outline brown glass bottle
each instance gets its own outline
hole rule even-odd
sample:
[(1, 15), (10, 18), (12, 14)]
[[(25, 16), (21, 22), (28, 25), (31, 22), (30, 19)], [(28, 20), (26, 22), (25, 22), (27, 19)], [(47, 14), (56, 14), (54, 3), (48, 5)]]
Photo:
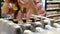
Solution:
[(45, 28), (45, 22), (44, 24), (45, 17), (42, 17), (41, 20), (42, 26), (41, 26), (44, 30)]
[(54, 27), (53, 23), (54, 25), (54, 20), (53, 19), (49, 19), (51, 20), (51, 24), (49, 24), (53, 27)]
[(43, 27), (45, 28), (46, 25), (48, 25), (48, 20), (44, 20), (43, 23), (44, 21)]

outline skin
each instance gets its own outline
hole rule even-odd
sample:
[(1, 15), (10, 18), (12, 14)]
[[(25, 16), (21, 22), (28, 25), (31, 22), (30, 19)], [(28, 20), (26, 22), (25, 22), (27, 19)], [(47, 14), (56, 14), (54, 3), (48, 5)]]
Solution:
[(18, 3), (21, 9), (22, 12), (24, 7), (25, 7), (27, 12), (28, 12), (29, 9), (28, 0), (23, 0), (25, 1), (18, 0)]
[(40, 3), (40, 0), (34, 0), (35, 2), (39, 2), (36, 6), (37, 8), (37, 15), (44, 16), (45, 16), (46, 12), (44, 7), (43, 7), (42, 3)]
[[(39, 3), (39, 4), (35, 4), (36, 3), (36, 0), (24, 0), (24, 1), (18, 0), (18, 3), (21, 8), (21, 11), (23, 10), (24, 6), (27, 10), (26, 10), (27, 11), (25, 15), (26, 15), (27, 21), (29, 20), (32, 14), (36, 14), (41, 16), (45, 16), (46, 12), (45, 10), (44, 7), (42, 7), (42, 3)], [(10, 0), (7, 0), (5, 2), (6, 3), (6, 6), (3, 6), (3, 9), (2, 10), (4, 10), (4, 11), (2, 11), (2, 14), (7, 14), (8, 10), (9, 7), (8, 6), (9, 6), (9, 2), (10, 2)], [(22, 13), (21, 12), (18, 13), (17, 18), (18, 20), (21, 20), (22, 17)], [(7, 11), (7, 12), (4, 12), (4, 11)], [(39, 2), (39, 0), (37, 2)], [(19, 19), (18, 17), (20, 17)], [(6, 10), (5, 9), (6, 9)], [(20, 15), (20, 16), (19, 16)]]
[[(42, 16), (45, 16), (45, 10), (43, 6), (42, 8), (42, 3), (35, 5), (34, 1), (35, 3), (36, 1), (37, 0), (25, 0), (24, 2), (20, 0), (18, 0), (19, 4), (22, 8), (25, 7), (27, 8), (27, 12), (26, 15), (27, 21), (28, 21), (30, 17), (32, 14), (32, 13), (35, 14)], [(38, 3), (39, 1), (40, 0), (37, 1)], [(27, 3), (28, 3), (28, 4), (27, 5)], [(21, 19), (20, 18), (20, 20), (21, 20)]]
[(6, 0), (3, 2), (9, 3), (10, 1), (11, 0)]
[(2, 14), (7, 14), (9, 10), (9, 4), (10, 0), (5, 0), (5, 1), (1, 9), (2, 9)]

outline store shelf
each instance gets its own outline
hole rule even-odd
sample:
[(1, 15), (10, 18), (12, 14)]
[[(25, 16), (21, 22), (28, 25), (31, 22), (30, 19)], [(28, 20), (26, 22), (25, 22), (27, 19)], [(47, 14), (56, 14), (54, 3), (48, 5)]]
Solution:
[(59, 4), (49, 4), (51, 5), (47, 5), (47, 8), (59, 8)]
[(47, 4), (60, 4), (60, 1), (47, 1)]
[(47, 8), (47, 11), (59, 11), (60, 9), (60, 8)]
[(49, 7), (60, 7), (57, 5), (47, 5), (47, 9)]
[(55, 14), (53, 15), (46, 16), (49, 17), (60, 16), (60, 14)]
[(60, 22), (60, 19), (54, 21), (57, 22), (55, 23)]
[(60, 9), (60, 8), (47, 8), (47, 10), (53, 10)]

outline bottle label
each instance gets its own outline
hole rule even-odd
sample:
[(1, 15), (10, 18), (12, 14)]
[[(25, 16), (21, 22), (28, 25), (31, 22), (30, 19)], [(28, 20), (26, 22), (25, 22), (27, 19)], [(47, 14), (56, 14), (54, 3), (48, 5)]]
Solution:
[(15, 11), (19, 9), (17, 7), (14, 3), (13, 6), (13, 10), (15, 10)]

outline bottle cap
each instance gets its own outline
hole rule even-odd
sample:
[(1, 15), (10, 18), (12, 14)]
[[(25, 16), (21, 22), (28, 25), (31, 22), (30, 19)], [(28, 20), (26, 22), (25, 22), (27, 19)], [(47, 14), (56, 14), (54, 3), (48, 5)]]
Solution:
[(25, 26), (31, 26), (31, 24), (25, 24)]
[(45, 20), (47, 18), (43, 17), (42, 20)]
[(28, 34), (30, 31), (31, 30), (26, 30), (25, 29), (24, 34)]
[(37, 16), (37, 18), (41, 18), (41, 16)]
[(17, 19), (13, 19), (13, 21), (19, 21)]
[(41, 30), (43, 28), (39, 27), (36, 27), (36, 29)]
[(41, 19), (37, 19), (35, 20), (39, 20)]
[(44, 31), (43, 30), (41, 27), (36, 27), (36, 30)]
[(18, 24), (22, 24), (24, 22), (22, 21), (18, 21)]
[(41, 18), (45, 18), (47, 17), (43, 17)]
[(48, 20), (44, 20), (44, 23), (48, 23)]
[(29, 20), (29, 22), (32, 22), (32, 20)]
[(36, 25), (41, 25), (41, 22), (35, 22)]

